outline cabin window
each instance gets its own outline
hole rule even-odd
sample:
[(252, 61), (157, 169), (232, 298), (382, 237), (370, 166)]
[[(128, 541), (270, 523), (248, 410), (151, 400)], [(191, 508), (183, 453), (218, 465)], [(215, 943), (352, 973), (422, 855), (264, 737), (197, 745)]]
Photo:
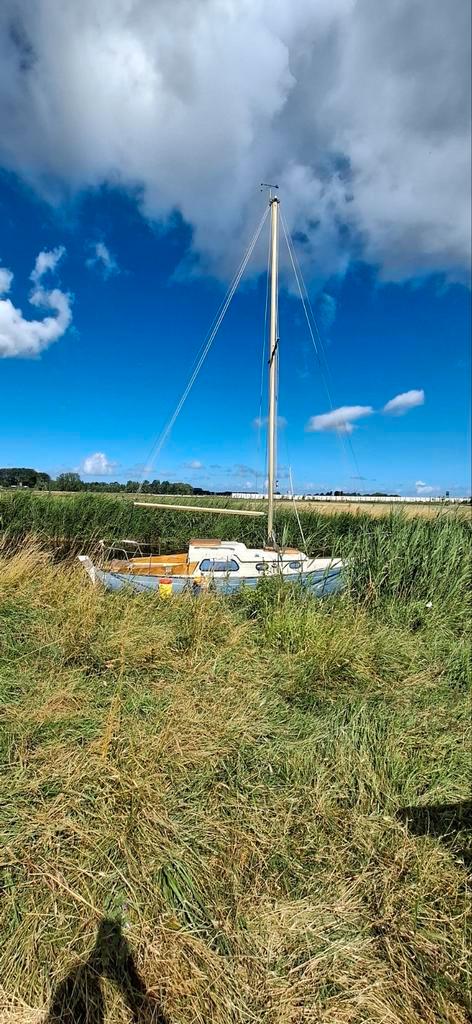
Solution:
[(295, 570), (300, 570), (302, 567), (302, 563), (299, 561), (293, 561), (289, 562), (289, 568)]
[(200, 570), (205, 572), (209, 571), (214, 572), (234, 572), (239, 570), (239, 565), (237, 561), (233, 559), (225, 560), (226, 561), (206, 558), (200, 564)]
[(258, 562), (255, 567), (258, 572), (264, 572), (267, 568), (268, 570), (268, 563), (262, 562)]

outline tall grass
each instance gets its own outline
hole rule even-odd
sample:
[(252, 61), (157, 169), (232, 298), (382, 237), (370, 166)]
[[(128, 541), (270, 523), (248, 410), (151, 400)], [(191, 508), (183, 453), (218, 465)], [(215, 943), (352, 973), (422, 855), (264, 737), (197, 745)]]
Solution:
[[(112, 542), (127, 536), (164, 552), (182, 549), (193, 535), (240, 539), (251, 546), (264, 543), (266, 526), (265, 519), (217, 515), (212, 516), (211, 507), (224, 507), (226, 499), (199, 499), (198, 504), (208, 504), (209, 514), (138, 508), (124, 498), (98, 494), (54, 495), (0, 491), (0, 529), (7, 538), (22, 538), (32, 533), (48, 542), (65, 543), (75, 547), (101, 539)], [(300, 510), (299, 515), (309, 554), (346, 556), (354, 551), (359, 553), (359, 564), (368, 564), (363, 552), (369, 552), (369, 565), (375, 562), (384, 577), (393, 571), (398, 575), (403, 563), (410, 562), (412, 573), (417, 571), (420, 553), (422, 558), (421, 573), (424, 573), (434, 551), (439, 571), (441, 564), (446, 574), (451, 567), (451, 557), (466, 555), (472, 520), (461, 511), (439, 511), (434, 518), (410, 517), (399, 510), (374, 519), (370, 514), (339, 510), (328, 516), (312, 508)], [(276, 533), (287, 544), (300, 546), (301, 540), (298, 523), (292, 508), (276, 508)], [(395, 563), (391, 566), (386, 564), (387, 548)]]
[[(75, 495), (51, 496), (17, 491), (0, 493), (0, 528), (8, 536), (25, 536), (32, 533), (49, 540), (85, 543), (103, 538), (111, 541), (128, 537), (162, 550), (178, 549), (186, 545), (192, 536), (209, 536), (240, 539), (250, 545), (264, 543), (266, 527), (265, 519), (210, 514), (212, 507), (225, 508), (226, 499), (199, 499), (198, 504), (208, 505), (209, 513), (179, 512), (135, 507), (132, 502), (121, 497), (83, 493)], [(336, 538), (349, 531), (353, 516), (343, 511), (333, 518), (307, 511), (301, 515), (304, 526), (319, 549), (327, 550)], [(300, 536), (296, 518), (290, 508), (277, 511), (276, 523), (279, 536), (285, 535), (287, 543), (299, 543)]]
[(396, 598), (401, 603), (417, 597), (437, 604), (458, 605), (466, 609), (471, 579), (471, 520), (440, 515), (434, 520), (407, 517), (400, 513), (392, 513), (388, 517), (374, 521), (366, 519), (358, 520), (355, 529), (350, 529), (348, 544), (351, 586), (358, 596), (367, 593), (377, 597), (385, 595)]
[(471, 855), (466, 829), (471, 765), (467, 661), (456, 654), (465, 644), (463, 533), (438, 523), (439, 537), (390, 519), (371, 533), (357, 521), (350, 542), (350, 585), (341, 598), (319, 602), (272, 579), (234, 599), (113, 595), (94, 588), (74, 564), (54, 564), (45, 551), (31, 544), (0, 559), (0, 669), (3, 782), (0, 816), (3, 840), (0, 967), (2, 1024), (103, 1020), (108, 1024), (129, 1024), (131, 1004), (138, 1020), (163, 1024), (466, 1024), (470, 1010), (466, 865)]

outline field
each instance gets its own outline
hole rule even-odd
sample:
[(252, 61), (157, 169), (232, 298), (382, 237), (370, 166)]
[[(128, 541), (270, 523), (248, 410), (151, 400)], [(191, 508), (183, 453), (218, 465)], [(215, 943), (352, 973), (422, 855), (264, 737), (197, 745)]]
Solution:
[[(327, 515), (338, 514), (340, 510), (345, 512), (367, 514), (382, 517), (392, 512), (401, 512), (409, 516), (422, 516), (435, 519), (439, 515), (448, 515), (470, 517), (471, 513), (470, 504), (441, 503), (407, 502), (359, 502), (354, 499), (340, 503), (331, 502), (277, 499), (277, 508), (285, 511), (290, 510), (293, 514), (295, 507), (299, 514), (320, 514)], [(142, 494), (122, 492), (110, 497), (128, 501), (143, 500), (169, 503), (173, 502), (235, 508), (258, 509), (265, 510), (268, 502), (255, 499), (242, 500), (229, 497), (209, 496), (143, 495)], [(57, 492), (37, 491), (36, 495), (48, 498), (55, 497), (76, 498), (73, 492)], [(0, 487), (0, 497), (2, 492)]]
[(401, 512), (408, 516), (418, 516), (436, 519), (438, 515), (470, 516), (470, 506), (463, 504), (458, 505), (450, 504), (391, 502), (380, 503), (372, 502), (357, 502), (355, 498), (351, 501), (344, 501), (338, 504), (334, 502), (300, 502), (284, 501), (280, 502), (283, 508), (290, 508), (295, 504), (298, 511), (307, 510), (318, 511), (325, 515), (336, 514), (341, 509), (352, 514), (369, 514), (380, 518), (392, 512)]
[[(94, 589), (69, 554), (77, 543), (93, 545), (97, 537), (139, 532), (142, 542), (164, 543), (166, 529), (180, 545), (203, 527), (188, 514), (178, 527), (175, 515), (136, 509), (121, 499), (87, 495), (48, 498), (19, 494), (0, 496), (4, 548), (0, 555), (0, 682), (2, 697), (2, 903), (0, 909), (0, 1022), (11, 1024), (305, 1024), (467, 1024), (471, 1011), (468, 919), (470, 846), (470, 520), (448, 514), (433, 518), (309, 513), (301, 520), (311, 550), (331, 550), (350, 557), (344, 595), (320, 602), (274, 579), (230, 599), (111, 594)], [(211, 530), (256, 536), (262, 522), (209, 516)], [(298, 541), (294, 513), (278, 511), (279, 529)]]

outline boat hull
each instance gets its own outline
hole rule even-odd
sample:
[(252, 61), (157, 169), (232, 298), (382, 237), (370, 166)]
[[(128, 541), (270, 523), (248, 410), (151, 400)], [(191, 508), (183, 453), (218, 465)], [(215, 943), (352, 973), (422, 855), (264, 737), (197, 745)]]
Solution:
[[(235, 593), (243, 587), (254, 587), (261, 581), (261, 575), (255, 577), (216, 577), (206, 578), (203, 583), (188, 576), (172, 576), (172, 594), (180, 594), (184, 592), (198, 594), (209, 589), (218, 593), (228, 595)], [(159, 591), (160, 579), (155, 575), (150, 575), (113, 572), (96, 567), (87, 559), (89, 565), (84, 566), (95, 583), (101, 583), (107, 590), (116, 591), (127, 589), (137, 593)], [(282, 575), (285, 581), (301, 585), (317, 596), (322, 597), (339, 591), (343, 587), (342, 566), (334, 564), (326, 569)]]

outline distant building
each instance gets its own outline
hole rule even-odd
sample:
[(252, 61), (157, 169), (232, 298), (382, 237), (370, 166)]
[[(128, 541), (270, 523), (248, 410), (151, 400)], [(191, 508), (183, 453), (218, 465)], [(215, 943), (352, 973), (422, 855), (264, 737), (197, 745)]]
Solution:
[[(328, 495), (318, 494), (278, 494), (274, 495), (275, 500), (288, 500), (322, 502), (349, 503), (417, 503), (430, 504), (446, 502), (451, 503), (461, 503), (466, 502), (468, 498), (451, 498), (447, 491), (445, 496), (429, 496), (371, 495), (362, 495), (332, 494)], [(267, 499), (267, 495), (259, 492), (232, 492), (231, 497), (236, 499), (249, 500), (262, 500)]]

